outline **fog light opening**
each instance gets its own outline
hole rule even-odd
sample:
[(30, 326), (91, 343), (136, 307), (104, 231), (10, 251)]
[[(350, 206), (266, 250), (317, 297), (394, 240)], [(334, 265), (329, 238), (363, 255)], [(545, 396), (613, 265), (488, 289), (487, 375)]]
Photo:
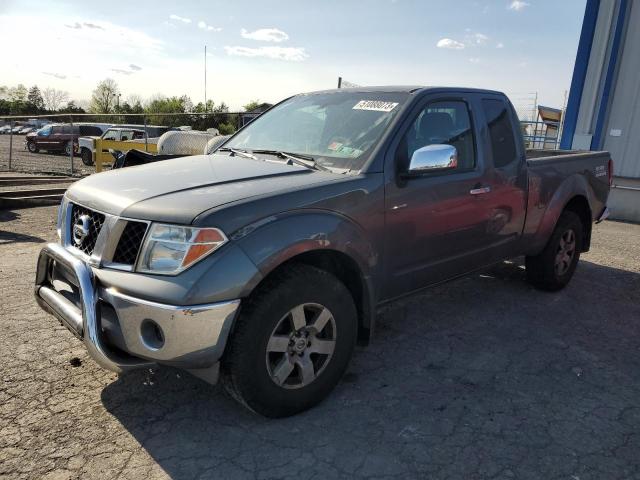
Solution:
[(140, 330), (142, 343), (150, 350), (158, 350), (163, 347), (165, 340), (163, 332), (159, 325), (151, 319), (146, 319), (141, 323)]

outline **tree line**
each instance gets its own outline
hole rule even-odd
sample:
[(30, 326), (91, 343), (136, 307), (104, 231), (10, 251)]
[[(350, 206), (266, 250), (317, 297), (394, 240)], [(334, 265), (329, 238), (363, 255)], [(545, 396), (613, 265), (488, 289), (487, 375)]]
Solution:
[(36, 85), (28, 89), (22, 84), (12, 87), (0, 86), (0, 115), (33, 115), (51, 113), (85, 113), (84, 109), (78, 107), (74, 101), (70, 99), (68, 92), (49, 87), (42, 90)]
[[(90, 113), (96, 114), (96, 121), (112, 122), (114, 117), (99, 117), (106, 114), (129, 114), (117, 123), (142, 123), (146, 120), (148, 124), (175, 126), (188, 125), (197, 130), (205, 130), (209, 128), (217, 128), (221, 134), (232, 134), (239, 126), (239, 118), (229, 113), (229, 107), (223, 102), (217, 104), (212, 101), (193, 103), (188, 95), (167, 97), (163, 95), (154, 95), (146, 101), (136, 95), (130, 95), (123, 100), (119, 86), (113, 79), (107, 78), (96, 85), (87, 109), (82, 108), (70, 99), (68, 92), (48, 87), (41, 91), (37, 84), (28, 89), (22, 84), (15, 87), (0, 86), (0, 115), (24, 115)], [(257, 99), (244, 106), (245, 111), (250, 111), (261, 104)], [(212, 115), (193, 115), (207, 113)]]

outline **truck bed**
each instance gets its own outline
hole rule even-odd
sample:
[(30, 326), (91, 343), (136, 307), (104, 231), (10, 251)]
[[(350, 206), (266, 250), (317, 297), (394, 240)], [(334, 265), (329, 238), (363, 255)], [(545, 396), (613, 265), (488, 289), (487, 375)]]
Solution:
[(526, 156), (529, 166), (534, 166), (549, 163), (555, 163), (565, 161), (592, 159), (604, 159), (608, 161), (609, 157), (609, 153), (605, 151), (566, 150), (554, 150), (526, 149)]
[(591, 211), (591, 221), (595, 221), (605, 210), (609, 189), (609, 169), (610, 153), (605, 151), (547, 150), (527, 150), (528, 182), (528, 207), (524, 233), (528, 244), (534, 252), (541, 248), (547, 240), (558, 216), (568, 200), (575, 195), (580, 195), (585, 198)]

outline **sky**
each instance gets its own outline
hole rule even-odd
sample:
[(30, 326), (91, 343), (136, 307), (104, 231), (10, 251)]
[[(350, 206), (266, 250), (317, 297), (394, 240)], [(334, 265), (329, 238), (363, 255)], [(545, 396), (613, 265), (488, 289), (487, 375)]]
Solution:
[(99, 80), (112, 77), (119, 85), (123, 99), (132, 94), (146, 99), (156, 95), (189, 95), (194, 103), (204, 100), (204, 49), (207, 45), (207, 98), (235, 109), (254, 99), (274, 103), (295, 93), (335, 88), (339, 76), (356, 85), (436, 85), (478, 87), (505, 91), (520, 110), (532, 103), (536, 91), (539, 103), (562, 108), (565, 91), (569, 89), (586, 0), (339, 0), (179, 1), (111, 0), (107, 2), (0, 0), (0, 84), (51, 87), (68, 91), (75, 101), (87, 101)]

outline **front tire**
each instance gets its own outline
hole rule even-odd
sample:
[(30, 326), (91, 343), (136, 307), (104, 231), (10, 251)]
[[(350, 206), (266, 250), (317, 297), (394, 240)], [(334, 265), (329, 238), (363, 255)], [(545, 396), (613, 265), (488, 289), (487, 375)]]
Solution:
[(88, 166), (92, 166), (95, 164), (94, 163), (91, 150), (88, 149), (83, 147), (81, 150), (81, 158), (84, 165)]
[(341, 281), (329, 273), (311, 266), (293, 265), (269, 279), (244, 303), (222, 363), (223, 384), (229, 393), (249, 409), (268, 417), (287, 417), (311, 408), (327, 396), (337, 384), (347, 367), (355, 345), (357, 330), (357, 313), (351, 294)]
[(30, 153), (38, 153), (39, 151), (39, 149), (35, 142), (31, 141), (30, 141), (28, 142), (27, 143), (27, 148)]
[(582, 223), (578, 215), (570, 211), (564, 211), (561, 215), (551, 236), (544, 250), (539, 255), (526, 257), (526, 266), (527, 280), (538, 289), (549, 291), (559, 291), (567, 285), (575, 272), (583, 245), (583, 228)]

